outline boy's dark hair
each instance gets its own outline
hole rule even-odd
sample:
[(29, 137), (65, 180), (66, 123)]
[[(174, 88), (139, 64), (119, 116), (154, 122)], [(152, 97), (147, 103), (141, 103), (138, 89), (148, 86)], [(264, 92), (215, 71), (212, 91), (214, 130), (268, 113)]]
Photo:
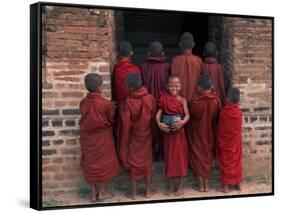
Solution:
[(161, 56), (163, 51), (163, 47), (161, 43), (158, 41), (153, 41), (151, 42), (150, 43), (148, 49), (148, 50), (152, 57), (153, 56)]
[(122, 41), (118, 43), (117, 46), (117, 50), (118, 54), (122, 57), (128, 57), (132, 51), (132, 46), (130, 42), (126, 41)]
[(205, 44), (204, 51), (204, 56), (207, 57), (215, 57), (216, 55), (217, 50), (216, 46), (214, 42), (208, 42)]
[(136, 73), (131, 73), (126, 76), (126, 81), (128, 88), (133, 88), (135, 90), (140, 89), (142, 86), (142, 79), (140, 74)]
[(228, 94), (228, 98), (230, 102), (235, 104), (239, 103), (240, 99), (240, 92), (238, 88), (234, 87), (233, 87), (229, 90)]
[(200, 76), (198, 81), (198, 85), (201, 89), (206, 90), (208, 90), (212, 88), (212, 83), (213, 85), (211, 77), (208, 75), (204, 74)]
[(180, 43), (183, 50), (184, 50), (188, 49), (193, 48), (194, 42), (193, 35), (191, 33), (187, 32), (183, 33), (180, 39)]
[(99, 86), (100, 87), (102, 85), (103, 81), (102, 77), (98, 74), (94, 73), (90, 73), (85, 76), (84, 81), (86, 88), (89, 92), (96, 92)]

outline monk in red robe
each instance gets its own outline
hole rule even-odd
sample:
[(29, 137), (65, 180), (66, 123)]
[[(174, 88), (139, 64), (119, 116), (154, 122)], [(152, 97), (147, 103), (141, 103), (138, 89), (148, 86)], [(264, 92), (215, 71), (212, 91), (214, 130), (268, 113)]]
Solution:
[(182, 54), (173, 58), (171, 65), (171, 73), (177, 75), (178, 75), (182, 82), (182, 91), (181, 93), (188, 103), (196, 92), (197, 88), (197, 82), (202, 71), (202, 61), (199, 57), (192, 54), (192, 48), (193, 48), (195, 44), (194, 43), (193, 37), (190, 33), (186, 32), (181, 37), (179, 44), (182, 50)]
[[(184, 189), (183, 184), (184, 176), (186, 176), (188, 167), (187, 156), (188, 149), (186, 135), (183, 127), (189, 119), (189, 114), (186, 100), (179, 95), (181, 89), (181, 85), (180, 80), (178, 76), (173, 75), (169, 77), (168, 86), (167, 85), (168, 91), (161, 93), (158, 103), (158, 111), (156, 115), (156, 120), (159, 127), (163, 132), (164, 153), (165, 169), (166, 176), (168, 180), (169, 185), (167, 195), (169, 195), (176, 189), (175, 195), (179, 196), (184, 194)], [(178, 181), (178, 183), (174, 182)]]
[(220, 106), (220, 101), (216, 94), (212, 90), (212, 83), (211, 78), (207, 75), (201, 75), (198, 82), (199, 87), (199, 91), (188, 104), (189, 107), (190, 119), (187, 126), (187, 133), (189, 144), (189, 163), (190, 167), (194, 170), (198, 177), (199, 183), (199, 191), (201, 192), (205, 191), (205, 192), (209, 191), (209, 179), (210, 175), (215, 152), (214, 148), (215, 136), (215, 129), (218, 117)]
[(224, 67), (217, 60), (217, 52), (216, 45), (212, 42), (207, 42), (204, 49), (204, 55), (205, 57), (202, 70), (203, 74), (206, 74), (210, 76), (212, 80), (214, 88), (214, 90), (220, 99), (222, 106), (224, 106), (226, 101), (225, 86)]
[(220, 114), (219, 122), (217, 132), (216, 151), (216, 162), (220, 169), (221, 177), (221, 185), (217, 190), (227, 193), (229, 190), (229, 185), (236, 185), (239, 191), (241, 190), (242, 172), (242, 114), (238, 104), (240, 97), (240, 91), (236, 88), (231, 88), (228, 94), (228, 103), (222, 110)]
[[(143, 85), (147, 88), (148, 92), (153, 95), (156, 100), (158, 99), (160, 92), (165, 91), (167, 83), (170, 70), (170, 66), (168, 62), (167, 64), (165, 53), (164, 53), (162, 44), (158, 41), (154, 41), (149, 44), (146, 61), (147, 62), (141, 65), (141, 72), (143, 81)], [(158, 128), (154, 128), (155, 132), (153, 134), (153, 147), (154, 159), (157, 161), (163, 159), (163, 145), (160, 132)]]
[(146, 198), (150, 198), (152, 195), (151, 183), (152, 179), (152, 131), (155, 113), (155, 101), (152, 95), (149, 94), (146, 88), (142, 86), (141, 75), (133, 73), (127, 76), (126, 80), (129, 90), (129, 94), (125, 101), (120, 104), (120, 125), (119, 132), (120, 150), (120, 155), (121, 161), (124, 167), (130, 174), (132, 193), (130, 197), (133, 201), (136, 197), (137, 181), (145, 178), (146, 182)]
[(139, 73), (140, 75), (140, 69), (132, 63), (131, 58), (133, 54), (132, 46), (129, 42), (125, 41), (121, 41), (118, 45), (117, 48), (118, 56), (118, 60), (116, 64), (114, 65), (112, 77), (113, 96), (113, 100), (117, 101), (119, 104), (126, 99), (126, 98), (128, 94), (128, 89), (126, 84), (125, 81), (126, 76), (130, 73)]
[[(109, 101), (101, 96), (102, 76), (92, 73), (85, 76), (85, 83), (86, 87), (89, 92), (85, 98), (81, 101), (80, 106), (81, 117), (80, 126), (80, 134), (81, 158), (81, 167), (86, 180), (91, 185), (92, 195), (92, 201), (107, 199), (113, 196), (106, 191), (106, 184), (120, 174), (120, 166), (117, 157), (113, 138), (112, 129), (111, 127), (113, 122), (114, 110), (113, 104)], [(100, 189), (97, 194), (97, 185), (100, 185)]]

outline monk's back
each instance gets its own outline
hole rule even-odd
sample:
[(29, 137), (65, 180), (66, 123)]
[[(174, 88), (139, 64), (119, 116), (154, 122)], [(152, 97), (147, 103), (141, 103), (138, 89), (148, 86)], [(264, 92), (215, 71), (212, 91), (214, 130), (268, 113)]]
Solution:
[(147, 60), (147, 62), (141, 65), (141, 72), (144, 86), (148, 89), (149, 93), (153, 95), (153, 97), (157, 99), (159, 96), (160, 92), (165, 90), (166, 88), (167, 80), (169, 75), (170, 69), (170, 65), (166, 61), (165, 57), (149, 57), (145, 60)]
[(202, 61), (199, 57), (194, 55), (191, 53), (185, 53), (187, 54), (182, 54), (177, 56), (172, 60), (171, 67), (171, 73), (179, 76), (182, 81), (182, 93), (183, 97), (187, 99), (188, 102), (191, 98), (192, 98), (195, 93), (197, 85), (197, 82), (202, 71)]
[(113, 105), (110, 101), (95, 93), (90, 93), (81, 101), (80, 106), (81, 117), (80, 126), (80, 130), (82, 131), (99, 129), (106, 128), (110, 127), (113, 120), (114, 109)]
[(197, 94), (189, 103), (191, 118), (193, 120), (199, 120), (203, 119), (202, 121), (205, 122), (207, 122), (207, 120), (204, 121), (204, 119), (208, 118), (209, 119), (213, 119), (214, 115), (216, 115), (219, 105), (220, 105), (218, 97), (213, 93), (211, 94)]
[(136, 130), (135, 134), (142, 136), (142, 137), (147, 134), (150, 134), (151, 128), (151, 122), (153, 119), (154, 101), (155, 103), (153, 96), (149, 94), (145, 94), (144, 96), (136, 97), (129, 96), (126, 101), (130, 111), (131, 111), (132, 121), (132, 130)]

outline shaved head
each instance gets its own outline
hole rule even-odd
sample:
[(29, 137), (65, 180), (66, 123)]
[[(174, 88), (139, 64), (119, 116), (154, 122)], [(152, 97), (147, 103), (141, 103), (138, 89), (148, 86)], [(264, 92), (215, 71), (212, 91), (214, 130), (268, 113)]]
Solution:
[(193, 48), (194, 44), (194, 42), (193, 35), (191, 33), (187, 32), (186, 32), (183, 34), (182, 35), (180, 39), (181, 48), (184, 50)]
[(148, 50), (151, 56), (161, 56), (163, 51), (163, 47), (161, 43), (158, 41), (154, 41), (150, 43), (149, 46)]
[(85, 76), (84, 81), (86, 88), (89, 92), (96, 92), (98, 88), (102, 85), (103, 81), (102, 77), (99, 75), (95, 73), (90, 73)]

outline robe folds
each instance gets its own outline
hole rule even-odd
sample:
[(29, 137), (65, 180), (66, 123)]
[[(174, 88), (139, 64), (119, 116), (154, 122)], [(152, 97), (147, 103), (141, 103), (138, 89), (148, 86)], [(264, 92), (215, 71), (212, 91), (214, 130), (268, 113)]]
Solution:
[(222, 110), (220, 114), (219, 122), (217, 132), (217, 136), (216, 147), (217, 145), (216, 154), (216, 162), (220, 169), (221, 175), (221, 180), (223, 184), (239, 184), (242, 180), (242, 114), (240, 109), (237, 104), (227, 104)]
[(138, 67), (132, 63), (133, 62), (129, 59), (122, 59), (124, 60), (120, 60), (114, 65), (113, 72), (112, 80), (113, 94), (113, 100), (117, 101), (119, 104), (126, 99), (126, 98), (128, 94), (128, 89), (125, 81), (128, 74), (133, 73), (137, 73), (141, 74), (139, 67)]
[[(166, 57), (164, 56), (154, 57), (156, 56), (150, 56), (146, 58), (146, 63), (142, 64), (141, 67), (141, 71), (143, 82), (144, 87), (146, 87), (149, 93), (157, 100), (160, 92), (165, 91), (167, 85), (168, 77), (170, 73), (170, 67), (169, 63), (166, 62)], [(159, 129), (158, 128), (154, 128), (153, 137), (153, 152), (154, 158), (156, 161), (164, 159), (163, 158), (163, 149), (162, 136)]]
[[(167, 178), (180, 177), (187, 175), (188, 159), (187, 155), (188, 151), (187, 141), (184, 129), (183, 127), (181, 130), (177, 132), (167, 133), (163, 133), (164, 152), (165, 170), (166, 176)], [(162, 92), (158, 101), (158, 107), (163, 110), (163, 114), (172, 115), (184, 114), (183, 105), (176, 97), (172, 95), (168, 92)]]
[(141, 72), (143, 81), (143, 85), (147, 88), (148, 92), (153, 95), (153, 97), (157, 100), (160, 92), (165, 90), (166, 88), (167, 83), (170, 70), (170, 64), (166, 62), (166, 58), (165, 56), (159, 57), (150, 57), (152, 56), (148, 57), (147, 56), (146, 63), (142, 64), (141, 67)]
[(181, 93), (183, 97), (187, 100), (187, 103), (194, 96), (197, 90), (198, 80), (201, 74), (202, 70), (202, 61), (200, 57), (196, 56), (191, 53), (184, 53), (180, 55), (173, 58), (171, 65), (171, 73), (179, 76), (182, 86), (182, 91)]
[(211, 58), (207, 57), (209, 58), (205, 58), (203, 65), (202, 73), (210, 76), (212, 80), (214, 88), (214, 90), (220, 99), (222, 106), (224, 106), (226, 102), (226, 98), (224, 73), (224, 69), (223, 65), (219, 64), (216, 58)]
[(81, 101), (80, 106), (81, 117), (80, 126), (80, 135), (81, 157), (81, 167), (86, 180), (90, 184), (94, 184), (103, 183), (111, 180), (115, 177), (119, 175), (121, 168), (118, 161), (115, 148), (111, 125), (112, 127), (114, 112), (114, 108), (112, 103), (97, 93), (91, 92)]
[(155, 119), (155, 110), (156, 106), (154, 98), (150, 95), (145, 87), (141, 87), (141, 88), (137, 90), (130, 93), (129, 94), (124, 102), (121, 103), (120, 108), (119, 134), (120, 148), (120, 158), (125, 170), (128, 170), (130, 175), (131, 179), (135, 180), (139, 180), (144, 178), (152, 173), (152, 127)]
[(220, 106), (220, 100), (214, 92), (207, 93), (200, 90), (188, 104), (189, 108), (190, 118), (186, 130), (189, 143), (189, 164), (191, 168), (195, 171), (197, 175), (207, 178), (210, 176), (212, 164), (214, 157), (215, 149), (214, 151), (215, 139), (215, 129), (218, 117)]

